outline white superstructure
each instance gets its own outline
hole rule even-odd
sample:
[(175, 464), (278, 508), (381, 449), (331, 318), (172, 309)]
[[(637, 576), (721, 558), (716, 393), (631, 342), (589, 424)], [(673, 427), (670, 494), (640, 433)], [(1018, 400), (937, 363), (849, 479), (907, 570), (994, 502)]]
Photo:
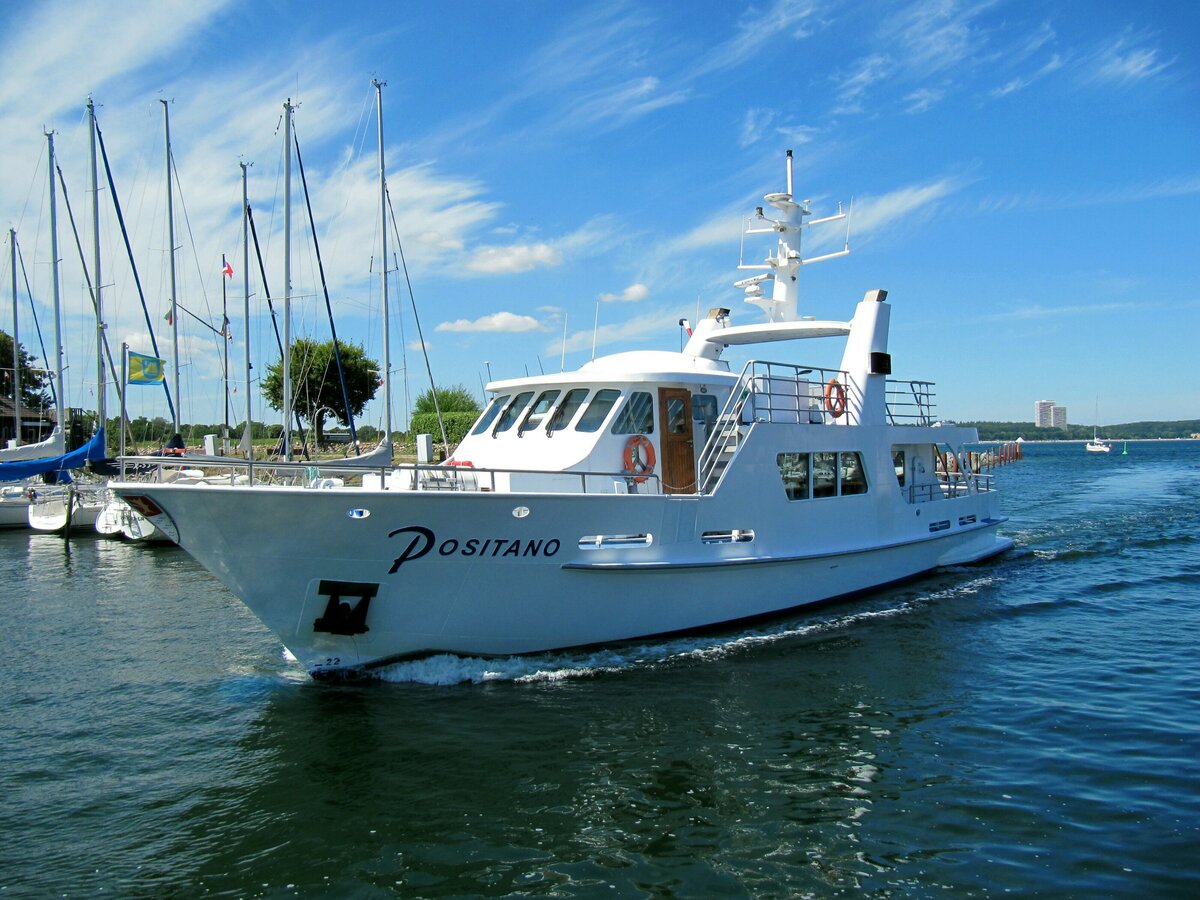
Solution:
[[(888, 337), (891, 307), (883, 290), (868, 291), (847, 321), (820, 321), (799, 315), (797, 285), (801, 235), (809, 209), (792, 198), (790, 152), (787, 191), (766, 196), (775, 218), (756, 211), (747, 233), (777, 233), (778, 246), (738, 284), (768, 321), (734, 326), (729, 309), (717, 308), (696, 325), (684, 350), (621, 353), (597, 359), (574, 372), (491, 382), (492, 401), (445, 465), (392, 467), (364, 474), (297, 468), (298, 484), (193, 484), (115, 483), (112, 488), (217, 576), (267, 624), (314, 675), (357, 673), (404, 657), (439, 652), (502, 655), (618, 641), (703, 627), (793, 609), (903, 579), (942, 566), (977, 562), (1012, 547), (995, 529), (1003, 520), (990, 476), (972, 472), (965, 445), (978, 439), (974, 429), (935, 422), (930, 382), (892, 381)], [(838, 369), (757, 360), (734, 372), (722, 355), (725, 347), (766, 344), (772, 358), (801, 339), (846, 339)]]

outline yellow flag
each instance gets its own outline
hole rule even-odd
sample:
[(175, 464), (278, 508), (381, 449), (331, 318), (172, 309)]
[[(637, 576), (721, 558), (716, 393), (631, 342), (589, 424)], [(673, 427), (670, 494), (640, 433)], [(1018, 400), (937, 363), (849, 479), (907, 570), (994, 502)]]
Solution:
[(129, 369), (128, 378), (128, 383), (141, 385), (162, 383), (164, 379), (164, 360), (155, 357), (134, 353), (129, 353), (128, 358)]

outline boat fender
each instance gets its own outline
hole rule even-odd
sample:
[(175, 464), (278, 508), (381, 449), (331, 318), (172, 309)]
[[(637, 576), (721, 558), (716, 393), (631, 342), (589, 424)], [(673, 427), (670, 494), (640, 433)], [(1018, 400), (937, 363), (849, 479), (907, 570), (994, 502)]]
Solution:
[(825, 388), (824, 397), (826, 408), (835, 419), (841, 417), (846, 411), (846, 392), (844, 386), (835, 378), (829, 380)]
[(625, 444), (623, 457), (624, 471), (631, 474), (635, 483), (643, 483), (654, 470), (656, 459), (654, 448), (649, 438), (645, 435), (637, 434), (630, 437)]

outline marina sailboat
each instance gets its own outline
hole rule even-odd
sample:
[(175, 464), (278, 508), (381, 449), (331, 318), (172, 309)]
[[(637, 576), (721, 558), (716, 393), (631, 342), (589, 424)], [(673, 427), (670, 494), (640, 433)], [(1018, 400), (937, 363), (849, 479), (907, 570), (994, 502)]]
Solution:
[[(1112, 449), (1110, 443), (1098, 438), (1098, 424), (1094, 424), (1093, 431), (1093, 437), (1085, 446), (1085, 451), (1091, 453), (1110, 453)], [(1097, 403), (1096, 417), (1098, 422), (1098, 401)]]
[[(65, 413), (62, 378), (62, 320), (58, 256), (54, 142), (52, 133), (46, 132), (49, 187), (49, 215), (55, 350), (54, 363), (56, 422), (54, 432), (45, 443), (24, 447), (9, 448), (0, 462), (0, 481), (24, 481), (24, 501), (17, 492), (8, 491), (3, 504), (11, 510), (5, 519), (16, 517), (15, 509), (25, 506), (26, 526), (43, 531), (60, 531), (70, 528), (74, 522), (90, 524), (96, 506), (90, 486), (79, 490), (72, 484), (49, 487), (33, 487), (28, 480), (40, 476), (44, 478), (52, 474), (60, 481), (71, 482), (70, 472), (105, 456), (105, 435), (102, 421), (90, 441), (68, 453), (63, 445)], [(58, 452), (41, 456), (47, 450)]]
[[(575, 371), (490, 382), (491, 401), (465, 439), (443, 465), (404, 465), (363, 473), (356, 484), (315, 477), (296, 484), (114, 484), (113, 488), (223, 582), (271, 629), (313, 677), (357, 677), (397, 660), (430, 654), (509, 655), (632, 640), (778, 614), (946, 567), (980, 562), (1010, 549), (992, 476), (973, 471), (966, 448), (978, 439), (976, 429), (936, 421), (931, 382), (892, 380), (888, 336), (892, 307), (884, 290), (868, 290), (847, 321), (820, 320), (799, 314), (797, 278), (800, 265), (850, 250), (804, 260), (799, 249), (804, 229), (844, 215), (811, 220), (808, 203), (795, 200), (790, 150), (784, 191), (772, 193), (748, 221), (747, 233), (778, 240), (762, 262), (738, 266), (755, 274), (736, 282), (767, 321), (735, 326), (728, 308), (716, 307), (694, 327), (683, 349), (634, 351), (599, 357)], [(727, 347), (780, 347), (845, 338), (838, 369), (754, 359), (736, 371), (722, 355)], [(255, 522), (253, 541), (229, 523)]]

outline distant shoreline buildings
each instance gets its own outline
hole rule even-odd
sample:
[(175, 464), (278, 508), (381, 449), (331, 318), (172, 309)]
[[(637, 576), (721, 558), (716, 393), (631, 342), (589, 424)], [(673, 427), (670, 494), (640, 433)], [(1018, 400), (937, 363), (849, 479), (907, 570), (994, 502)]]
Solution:
[(1067, 407), (1057, 405), (1051, 400), (1037, 400), (1035, 404), (1034, 422), (1036, 427), (1043, 428), (1065, 428), (1067, 424)]

